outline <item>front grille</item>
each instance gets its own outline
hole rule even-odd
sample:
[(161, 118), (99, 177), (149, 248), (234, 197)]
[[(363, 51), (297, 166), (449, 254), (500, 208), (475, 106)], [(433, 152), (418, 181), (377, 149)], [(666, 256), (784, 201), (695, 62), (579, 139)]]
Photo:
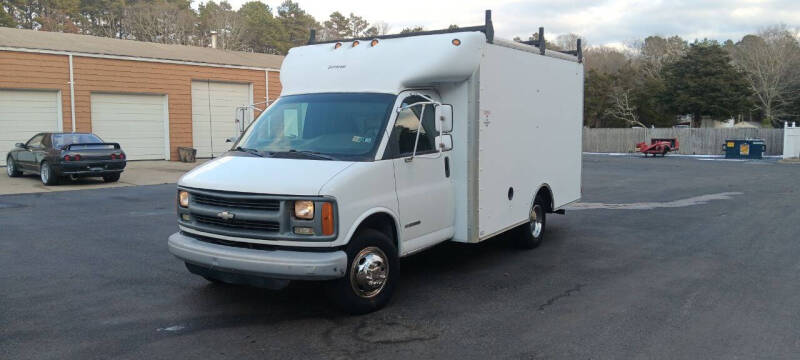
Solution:
[(195, 203), (226, 208), (236, 208), (260, 210), (271, 211), (276, 211), (280, 210), (280, 201), (272, 199), (257, 199), (247, 198), (221, 197), (210, 195), (197, 193), (193, 193), (192, 198)]
[(280, 230), (280, 225), (278, 222), (268, 221), (253, 221), (236, 219), (228, 220), (209, 216), (199, 215), (194, 215), (195, 219), (198, 223), (227, 228), (234, 229), (251, 230), (272, 232), (276, 232)]
[[(186, 188), (179, 187), (179, 191), (186, 191), (190, 194), (188, 207), (178, 207), (178, 221), (180, 226), (212, 236), (229, 237), (247, 239), (313, 241), (318, 242), (335, 240), (337, 236), (336, 231), (331, 235), (321, 235), (321, 217), (317, 216), (312, 220), (300, 220), (291, 216), (293, 202), (299, 200), (310, 200), (316, 203), (333, 202), (331, 198), (321, 197), (274, 195)], [(313, 235), (299, 235), (292, 232), (296, 226), (311, 227), (315, 230)]]

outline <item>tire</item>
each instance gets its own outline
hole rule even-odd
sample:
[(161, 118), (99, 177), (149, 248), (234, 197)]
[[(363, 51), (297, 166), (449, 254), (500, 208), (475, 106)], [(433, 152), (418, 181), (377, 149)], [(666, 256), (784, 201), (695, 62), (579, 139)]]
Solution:
[(6, 160), (7, 174), (10, 177), (18, 177), (22, 175), (22, 173), (18, 168), (13, 160), (11, 156), (8, 156)]
[(47, 161), (42, 161), (40, 168), (40, 178), (43, 184), (48, 186), (52, 185), (56, 185), (58, 182), (58, 176), (53, 173), (52, 169)]
[(662, 152), (662, 157), (665, 157), (668, 152), (669, 152), (669, 148), (664, 148)]
[[(352, 314), (366, 314), (380, 309), (387, 305), (391, 298), (399, 277), (399, 262), (397, 250), (390, 239), (384, 234), (378, 231), (370, 229), (365, 229), (357, 233), (351, 240), (346, 249), (348, 260), (348, 266), (344, 277), (336, 280), (330, 281), (326, 284), (326, 291), (331, 301), (345, 312)], [(375, 279), (375, 283), (368, 283)]]
[(541, 197), (537, 197), (529, 214), (529, 223), (519, 227), (516, 240), (516, 245), (523, 249), (533, 249), (542, 244), (546, 227), (546, 205)]
[(115, 173), (113, 174), (103, 175), (102, 177), (105, 183), (113, 182), (117, 182), (120, 178), (121, 174), (119, 173)]

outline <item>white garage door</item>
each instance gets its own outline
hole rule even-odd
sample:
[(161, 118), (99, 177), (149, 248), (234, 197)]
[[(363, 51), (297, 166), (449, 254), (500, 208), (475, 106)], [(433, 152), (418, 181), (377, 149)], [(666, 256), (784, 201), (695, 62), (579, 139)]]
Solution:
[[(239, 84), (204, 81), (192, 81), (192, 97), (193, 147), (197, 149), (197, 157), (204, 157), (218, 156), (228, 150), (232, 144), (225, 142), (226, 138), (237, 136), (236, 117), (242, 118), (242, 114), (237, 112), (237, 107), (252, 103), (250, 84)], [(244, 116), (248, 123), (252, 117), (251, 112), (247, 111)]]
[(7, 152), (13, 148), (14, 144), (20, 142), (24, 143), (37, 133), (48, 131), (60, 131), (62, 125), (59, 91), (11, 90), (0, 90), (0, 165), (5, 165)]
[(168, 117), (166, 96), (161, 95), (115, 94), (92, 93), (91, 98), (91, 109), (92, 131), (107, 142), (118, 142), (130, 160), (141, 160), (168, 159), (169, 154), (168, 133)]

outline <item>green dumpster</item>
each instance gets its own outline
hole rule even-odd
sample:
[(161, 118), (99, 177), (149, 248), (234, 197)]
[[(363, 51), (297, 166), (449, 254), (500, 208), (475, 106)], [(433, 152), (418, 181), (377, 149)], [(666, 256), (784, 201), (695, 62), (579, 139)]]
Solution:
[(723, 149), (726, 159), (762, 159), (766, 149), (766, 145), (763, 139), (732, 139), (727, 141), (723, 145)]

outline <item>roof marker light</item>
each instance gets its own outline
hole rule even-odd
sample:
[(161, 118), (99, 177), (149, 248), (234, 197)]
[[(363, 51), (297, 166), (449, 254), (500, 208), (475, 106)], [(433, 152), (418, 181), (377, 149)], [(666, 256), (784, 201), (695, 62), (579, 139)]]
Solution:
[(337, 42), (334, 47), (334, 49), (337, 49), (341, 47), (342, 45), (342, 43), (341, 42)]
[(455, 46), (460, 46), (461, 42), (460, 40), (456, 38), (457, 39), (454, 39), (450, 42)]
[(373, 39), (371, 42), (371, 46), (374, 47), (374, 46), (378, 45), (379, 41), (378, 39)]
[(355, 41), (353, 41), (352, 46), (353, 47), (355, 47), (359, 45), (361, 43), (357, 40)]

